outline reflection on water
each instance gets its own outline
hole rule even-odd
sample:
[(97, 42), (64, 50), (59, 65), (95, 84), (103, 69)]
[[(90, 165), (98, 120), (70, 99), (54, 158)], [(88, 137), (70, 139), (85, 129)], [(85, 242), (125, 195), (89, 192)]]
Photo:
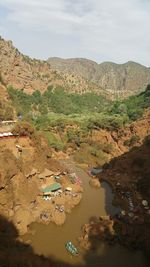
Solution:
[(81, 234), (81, 229), (82, 225), (86, 223), (91, 219), (103, 215), (107, 215), (106, 211), (112, 214), (116, 213), (118, 209), (111, 205), (111, 203), (113, 196), (110, 188), (107, 184), (103, 184), (103, 186), (99, 189), (94, 188), (89, 185), (89, 177), (86, 172), (75, 166), (71, 164), (70, 169), (77, 173), (82, 180), (84, 189), (83, 198), (80, 204), (72, 210), (72, 213), (67, 215), (67, 220), (63, 226), (56, 226), (55, 224), (51, 223), (48, 225), (33, 223), (30, 227), (31, 230), (35, 231), (35, 235), (27, 234), (24, 236), (24, 240), (31, 240), (34, 249), (36, 253), (45, 255), (46, 257), (51, 255), (60, 260), (73, 264), (82, 263), (86, 262), (86, 266), (90, 266), (95, 267), (100, 266), (101, 263), (103, 267), (124, 267), (129, 267), (134, 265), (137, 267), (145, 267), (144, 259), (141, 253), (130, 252), (127, 250), (118, 246), (112, 247), (111, 248), (104, 244), (104, 243), (100, 245), (97, 251), (91, 252), (80, 251), (80, 257), (72, 258), (67, 252), (65, 248), (65, 244), (68, 240), (72, 241), (74, 245), (78, 247), (78, 243), (77, 239)]

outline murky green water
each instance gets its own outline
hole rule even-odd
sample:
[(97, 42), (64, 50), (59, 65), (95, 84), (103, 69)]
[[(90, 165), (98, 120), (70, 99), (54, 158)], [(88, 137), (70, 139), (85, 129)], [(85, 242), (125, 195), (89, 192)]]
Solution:
[(65, 248), (65, 244), (68, 240), (72, 241), (78, 248), (78, 243), (77, 239), (81, 234), (81, 226), (85, 223), (89, 222), (92, 218), (107, 214), (108, 213), (114, 214), (117, 210), (111, 203), (113, 196), (111, 190), (107, 184), (103, 184), (103, 186), (99, 189), (94, 188), (89, 185), (89, 181), (90, 177), (86, 173), (86, 172), (70, 163), (66, 162), (67, 166), (74, 172), (82, 179), (84, 189), (83, 198), (80, 204), (73, 210), (71, 214), (67, 215), (67, 220), (63, 226), (56, 226), (55, 224), (51, 223), (48, 225), (33, 223), (30, 228), (35, 231), (35, 235), (28, 234), (24, 236), (24, 240), (31, 240), (35, 253), (42, 254), (46, 256), (53, 256), (58, 259), (69, 264), (74, 265), (82, 264), (86, 266), (96, 267), (100, 266), (107, 267), (145, 267), (146, 265), (144, 258), (141, 252), (132, 252), (125, 249), (119, 246), (108, 247), (107, 245), (101, 244), (97, 250), (93, 252), (87, 252), (80, 250), (80, 257), (72, 258), (67, 252)]

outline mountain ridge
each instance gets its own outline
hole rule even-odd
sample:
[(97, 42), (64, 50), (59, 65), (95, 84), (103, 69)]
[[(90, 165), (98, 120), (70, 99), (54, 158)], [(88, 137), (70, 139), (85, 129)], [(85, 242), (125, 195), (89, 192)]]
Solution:
[(121, 64), (110, 62), (103, 62), (99, 64), (91, 60), (79, 58), (62, 59), (58, 57), (54, 57), (50, 58), (46, 61), (44, 60), (32, 59), (29, 57), (20, 53), (18, 49), (14, 47), (12, 41), (7, 41), (0, 37), (0, 71), (1, 79), (6, 86), (12, 85), (16, 89), (22, 90), (30, 94), (37, 90), (41, 91), (41, 93), (47, 90), (48, 86), (52, 86), (53, 90), (58, 87), (62, 87), (66, 92), (71, 93), (83, 94), (91, 92), (95, 94), (101, 94), (111, 99), (122, 98), (137, 94), (143, 91), (150, 82), (150, 69), (138, 63), (131, 61)]
[(120, 91), (124, 90), (124, 94), (125, 92), (127, 97), (128, 96), (133, 93), (138, 93), (142, 91), (150, 81), (150, 69), (141, 64), (131, 61), (121, 64), (116, 63), (112, 62), (103, 62), (99, 64), (93, 61), (86, 59), (79, 58), (73, 59), (50, 58), (48, 61), (54, 69), (64, 72), (68, 72), (77, 75), (81, 75), (82, 77), (95, 83), (106, 91), (119, 93)]
[(125, 61), (127, 62), (119, 63), (111, 61), (103, 61), (99, 63), (96, 61), (88, 58), (78, 57), (72, 57), (68, 58), (53, 56), (54, 57), (50, 57), (46, 60), (44, 61), (59, 60), (66, 61), (75, 60), (79, 60), (88, 61), (92, 63), (92, 62), (97, 65), (108, 64), (121, 65), (134, 64), (142, 66), (149, 69), (150, 68), (149, 66), (145, 66), (144, 64), (131, 60)]
[(11, 41), (6, 41), (0, 37), (0, 71), (1, 79), (6, 86), (12, 86), (16, 89), (23, 90), (27, 93), (33, 93), (36, 89), (42, 92), (46, 91), (48, 86), (52, 86), (55, 90), (56, 87), (61, 87), (69, 93), (78, 93), (80, 94), (90, 92), (94, 92), (99, 93), (99, 90), (103, 90), (95, 84), (95, 85), (88, 81), (88, 82), (80, 76), (73, 76), (69, 74), (65, 74), (52, 68), (50, 64), (46, 61), (39, 60), (35, 59), (31, 59), (31, 58), (19, 52), (19, 50), (14, 47)]

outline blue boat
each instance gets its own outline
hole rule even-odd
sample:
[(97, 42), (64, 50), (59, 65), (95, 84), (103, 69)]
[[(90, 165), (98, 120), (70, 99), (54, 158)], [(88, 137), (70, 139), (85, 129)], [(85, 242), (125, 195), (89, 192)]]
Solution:
[(72, 243), (71, 241), (68, 241), (65, 246), (69, 253), (70, 253), (74, 256), (77, 256), (79, 253), (77, 249)]

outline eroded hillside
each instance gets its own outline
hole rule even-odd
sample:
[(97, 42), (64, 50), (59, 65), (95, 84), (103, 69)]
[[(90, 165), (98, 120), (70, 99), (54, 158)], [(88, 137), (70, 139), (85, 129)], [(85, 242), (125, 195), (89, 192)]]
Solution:
[[(82, 187), (76, 184), (72, 185), (71, 182), (64, 169), (57, 160), (52, 158), (52, 151), (48, 146), (47, 142), (44, 137), (35, 132), (35, 131), (28, 123), (23, 123), (15, 126), (13, 131), (14, 136), (1, 138), (0, 143), (0, 214), (13, 222), (20, 234), (26, 233), (28, 225), (35, 221), (46, 223), (53, 222), (59, 225), (63, 224), (66, 219), (66, 214), (71, 212), (71, 209), (79, 203), (82, 197)], [(50, 187), (59, 186), (61, 189), (59, 193), (55, 194), (50, 198), (54, 201), (48, 202), (43, 192), (44, 188)], [(74, 194), (65, 194), (65, 188), (71, 185)], [(59, 175), (59, 184), (54, 177)]]

